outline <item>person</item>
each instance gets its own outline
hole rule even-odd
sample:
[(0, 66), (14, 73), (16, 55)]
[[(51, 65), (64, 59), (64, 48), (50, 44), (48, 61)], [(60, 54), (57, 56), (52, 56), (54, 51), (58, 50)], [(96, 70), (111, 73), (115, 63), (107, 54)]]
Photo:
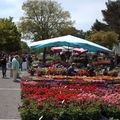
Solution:
[(29, 69), (31, 67), (32, 63), (32, 58), (30, 54), (27, 56), (27, 68)]
[(110, 69), (111, 71), (114, 67), (114, 57), (112, 56), (111, 55), (110, 62), (111, 60), (110, 65)]
[(19, 56), (17, 55), (16, 54), (12, 60), (12, 64), (13, 76), (13, 81), (16, 82), (18, 81), (17, 78), (19, 68), (19, 64), (18, 60)]
[(107, 68), (105, 68), (103, 72), (104, 77), (105, 76), (109, 75), (108, 72)]
[(7, 65), (7, 59), (5, 54), (3, 54), (1, 59), (0, 59), (2, 70), (2, 74), (3, 78), (6, 78)]
[(95, 76), (96, 75), (94, 71), (95, 70), (93, 65), (88, 64), (87, 67), (88, 72), (88, 76)]
[(10, 71), (10, 77), (13, 77), (12, 64), (13, 55), (11, 53), (8, 58), (9, 67)]
[(21, 55), (20, 54), (18, 60), (19, 64), (19, 68), (22, 72), (22, 66), (23, 60)]
[(27, 56), (23, 55), (22, 60), (22, 70), (27, 70), (27, 64), (26, 57)]
[(72, 63), (72, 65), (68, 67), (67, 71), (67, 75), (70, 76), (74, 76), (76, 74), (75, 67), (75, 63)]
[(83, 63), (84, 67), (87, 67), (88, 61), (89, 63), (88, 56), (86, 54), (83, 60)]

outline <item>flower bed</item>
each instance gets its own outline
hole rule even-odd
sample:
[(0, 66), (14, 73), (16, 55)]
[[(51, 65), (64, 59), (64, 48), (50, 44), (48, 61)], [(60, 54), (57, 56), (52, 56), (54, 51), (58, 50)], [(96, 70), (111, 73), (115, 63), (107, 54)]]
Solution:
[(107, 118), (112, 117), (119, 119), (120, 119), (120, 86), (111, 86), (107, 88), (103, 86), (101, 87), (91, 84), (81, 84), (80, 85), (81, 81), (74, 80), (74, 83), (73, 81), (63, 82), (58, 84), (57, 82), (40, 82), (32, 81), (30, 78), (27, 82), (25, 79), (21, 81), (22, 97), (22, 99), (23, 105), (19, 107), (19, 109), (21, 113), (22, 120), (73, 120), (100, 120), (103, 116)]

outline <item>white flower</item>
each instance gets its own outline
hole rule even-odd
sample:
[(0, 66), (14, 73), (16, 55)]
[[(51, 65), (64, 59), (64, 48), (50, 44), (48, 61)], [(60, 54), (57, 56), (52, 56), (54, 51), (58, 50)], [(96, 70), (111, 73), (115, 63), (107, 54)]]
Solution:
[(42, 116), (38, 119), (41, 120), (42, 120), (43, 116)]

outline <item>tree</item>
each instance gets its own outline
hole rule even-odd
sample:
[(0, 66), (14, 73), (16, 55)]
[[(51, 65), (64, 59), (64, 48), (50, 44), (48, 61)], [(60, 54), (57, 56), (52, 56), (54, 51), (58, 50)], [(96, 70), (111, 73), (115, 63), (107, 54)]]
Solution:
[(65, 28), (61, 29), (60, 35), (62, 36), (67, 35), (71, 35), (81, 38), (85, 39), (86, 35), (88, 35), (89, 31), (85, 32), (83, 30), (79, 30), (74, 27), (67, 27), (69, 28)]
[(105, 20), (110, 27), (112, 31), (113, 30), (120, 35), (120, 0), (112, 1), (109, 0), (106, 4), (107, 8), (106, 10), (102, 10), (102, 11), (104, 18), (104, 22)]
[(116, 0), (114, 1), (108, 0), (108, 2), (106, 2), (106, 5), (107, 9), (103, 10), (102, 11), (102, 12), (104, 19), (103, 19), (106, 23), (99, 22), (97, 19), (96, 21), (92, 27), (92, 31), (94, 28), (94, 30), (101, 31), (112, 31), (116, 32), (119, 36), (120, 39), (120, 0)]
[(13, 21), (12, 23), (12, 17), (8, 17), (10, 18), (1, 18), (0, 21), (0, 50), (3, 51), (7, 52), (9, 53), (15, 51), (13, 52), (18, 51), (21, 49), (20, 46), (20, 41), (21, 35), (18, 31), (16, 25), (15, 25)]
[[(25, 16), (21, 18), (20, 27), (22, 32), (24, 36), (27, 36), (32, 37), (32, 38), (34, 41), (47, 39), (53, 37), (59, 36), (60, 34), (60, 30), (64, 28), (71, 27), (73, 23), (70, 19), (70, 15), (68, 11), (63, 11), (60, 5), (56, 1), (50, 0), (27, 0), (23, 5), (22, 7), (25, 12)], [(43, 63), (45, 63), (45, 57), (46, 49), (44, 49), (43, 59)]]
[(92, 27), (92, 30), (101, 31), (108, 31), (109, 30), (109, 26), (108, 25), (97, 20), (96, 20)]
[(87, 39), (91, 40), (91, 41), (104, 46), (109, 48), (112, 49), (113, 45), (118, 43), (119, 42), (118, 39), (119, 35), (116, 33), (112, 31), (106, 31), (108, 32), (102, 31), (99, 32), (95, 31), (93, 32), (89, 35)]
[(30, 52), (30, 48), (28, 46), (26, 42), (21, 41), (21, 49), (22, 53), (29, 53)]
[(74, 36), (81, 38), (86, 39), (86, 35), (87, 37), (90, 33), (90, 31), (83, 32), (85, 31), (81, 30), (78, 30), (78, 33)]
[(56, 1), (50, 0), (28, 0), (23, 4), (22, 8), (25, 12), (25, 16), (21, 18), (20, 26), (21, 32), (22, 32), (24, 36), (30, 37), (31, 36), (34, 41), (47, 39), (53, 37), (59, 36), (61, 31), (61, 29), (71, 27), (73, 23), (70, 19), (70, 15), (68, 11), (63, 11), (60, 5)]
[(68, 28), (63, 28), (60, 30), (60, 34), (61, 36), (68, 35), (75, 35), (79, 32), (78, 31), (75, 27), (66, 27)]

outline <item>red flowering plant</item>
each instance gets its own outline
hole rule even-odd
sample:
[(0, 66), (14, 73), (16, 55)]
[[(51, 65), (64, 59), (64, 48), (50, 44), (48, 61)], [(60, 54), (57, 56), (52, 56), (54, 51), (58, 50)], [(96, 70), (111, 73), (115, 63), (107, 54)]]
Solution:
[(107, 116), (113, 117), (119, 119), (120, 119), (120, 93), (110, 93), (112, 94), (107, 94), (102, 97), (103, 103), (104, 104), (103, 108), (104, 112), (106, 115)]
[(66, 75), (67, 71), (67, 69), (65, 68), (57, 68), (53, 66), (54, 67), (48, 67), (48, 73), (51, 75)]
[(87, 70), (85, 69), (80, 69), (79, 74), (82, 76), (87, 76), (88, 74)]
[(56, 68), (54, 67), (48, 67), (48, 74), (53, 75), (55, 74)]
[[(90, 114), (86, 113), (88, 107), (94, 106), (96, 100), (98, 99), (97, 96), (90, 94), (84, 94), (84, 93), (80, 95), (77, 91), (73, 89), (74, 90), (69, 90), (69, 89), (65, 87), (49, 88), (51, 89), (45, 88), (35, 88), (34, 86), (34, 90), (29, 88), (28, 89), (29, 93), (31, 91), (33, 92), (30, 93), (31, 95), (25, 93), (24, 95), (26, 99), (25, 105), (26, 107), (24, 109), (32, 108), (33, 102), (31, 104), (30, 100), (31, 96), (34, 101), (36, 101), (35, 107), (36, 106), (37, 106), (35, 111), (37, 111), (39, 108), (40, 112), (42, 109), (42, 114), (40, 114), (40, 116), (44, 115), (44, 116), (49, 118), (51, 115), (55, 117), (60, 118), (64, 116), (65, 112), (70, 111), (66, 114), (69, 114), (69, 116), (71, 111), (73, 115), (74, 113), (74, 117), (75, 117), (76, 111), (75, 109), (78, 109), (79, 113), (83, 112), (89, 115), (89, 116), (82, 115), (81, 117), (85, 117), (86, 120), (88, 116), (95, 117), (96, 114), (92, 116)], [(100, 113), (100, 112), (99, 108), (97, 112)], [(59, 112), (63, 112), (61, 114), (61, 116)], [(37, 90), (36, 92), (34, 91), (35, 89)], [(74, 108), (74, 111), (72, 111), (73, 109)], [(98, 106), (97, 103), (96, 106)], [(40, 92), (37, 92), (38, 91)], [(31, 114), (31, 111), (30, 112)]]
[[(20, 109), (22, 118), (25, 118), (25, 120), (29, 117), (31, 117), (31, 119), (35, 119), (34, 118), (38, 119), (42, 117), (43, 120), (51, 120), (55, 119), (60, 120), (79, 120), (80, 117), (83, 120), (91, 120), (89, 119), (98, 120), (101, 116), (101, 114), (106, 116), (107, 118), (112, 117), (119, 118), (118, 114), (120, 111), (119, 107), (120, 105), (120, 91), (119, 87), (115, 87), (108, 89), (104, 87), (98, 87), (95, 85), (84, 85), (76, 84), (75, 82), (70, 84), (64, 84), (64, 83), (57, 85), (46, 86), (45, 83), (39, 82), (35, 82), (31, 83), (30, 81), (26, 82), (27, 81), (23, 81), (21, 84), (24, 100), (22, 108)], [(117, 113), (115, 109), (113, 109), (114, 108), (117, 108)], [(111, 109), (110, 109), (109, 108), (112, 108), (112, 111)], [(113, 114), (116, 113), (115, 115)]]

